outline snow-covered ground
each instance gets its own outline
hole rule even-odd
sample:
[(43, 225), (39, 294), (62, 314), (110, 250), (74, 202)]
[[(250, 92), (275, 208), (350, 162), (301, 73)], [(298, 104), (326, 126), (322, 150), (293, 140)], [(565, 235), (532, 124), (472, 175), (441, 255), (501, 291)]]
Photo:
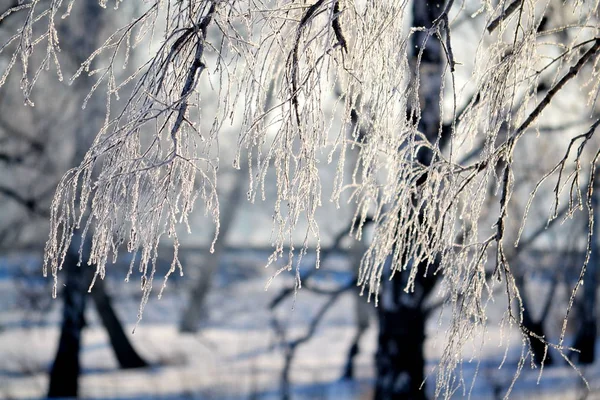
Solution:
[[(144, 318), (131, 338), (136, 349), (152, 364), (152, 368), (123, 371), (118, 368), (106, 335), (91, 304), (87, 312), (88, 327), (84, 333), (82, 356), (83, 373), (80, 379), (81, 398), (129, 398), (280, 399), (280, 378), (284, 351), (277, 345), (278, 339), (270, 325), (269, 303), (282, 288), (292, 283), (292, 277), (280, 275), (266, 292), (264, 285), (273, 271), (260, 268), (265, 255), (249, 252), (226, 257), (208, 299), (210, 313), (198, 334), (180, 334), (177, 325), (186, 300), (185, 290), (193, 279), (193, 269), (185, 278), (172, 280), (160, 301), (153, 295), (145, 310)], [(44, 296), (51, 296), (44, 281), (15, 276), (4, 261), (4, 273), (0, 273), (0, 399), (44, 397), (47, 385), (47, 375), (58, 341), (61, 301), (49, 301), (49, 310), (26, 312), (23, 294), (27, 290), (37, 290), (42, 297), (39, 307), (44, 308)], [(354, 333), (354, 294), (346, 293), (328, 312), (313, 339), (298, 348), (291, 372), (294, 399), (370, 399), (372, 394), (373, 364), (376, 338), (375, 319), (362, 339), (360, 353), (356, 359), (356, 382), (340, 381), (346, 354)], [(482, 399), (495, 398), (495, 392), (503, 394), (511, 382), (521, 348), (517, 333), (504, 334), (492, 323), (483, 342), (479, 367), (476, 360), (463, 364), (463, 373), (468, 389), (474, 372), (478, 369), (478, 376), (471, 393), (472, 398)], [(589, 398), (600, 398), (600, 369), (596, 366), (582, 370), (593, 391), (589, 393), (575, 371), (567, 365), (546, 368), (538, 385), (538, 370), (525, 369), (515, 386), (511, 398), (578, 399), (587, 394)], [(288, 338), (293, 339), (305, 333), (307, 324), (325, 298), (301, 289), (292, 310), (291, 300), (279, 307), (277, 315), (286, 325)], [(139, 298), (138, 284), (120, 282), (120, 270), (108, 277), (116, 309), (131, 330), (135, 324)], [(429, 327), (430, 334), (427, 343), (428, 369), (434, 368), (443, 348), (441, 338), (436, 339), (436, 332), (444, 333), (444, 326), (437, 326), (437, 318), (432, 318)], [(343, 260), (334, 260), (318, 272), (323, 284), (334, 284), (344, 278)], [(509, 337), (512, 342), (505, 364), (499, 371), (498, 366), (505, 352), (504, 344)], [(427, 390), (432, 394), (435, 378), (432, 374), (427, 382)], [(460, 390), (455, 397), (464, 396)]]

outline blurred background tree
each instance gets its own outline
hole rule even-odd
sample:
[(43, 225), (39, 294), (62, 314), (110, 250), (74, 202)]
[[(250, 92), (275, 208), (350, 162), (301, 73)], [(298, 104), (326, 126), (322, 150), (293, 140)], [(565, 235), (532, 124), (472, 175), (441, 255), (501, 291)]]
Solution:
[[(88, 102), (86, 113), (82, 115), (80, 106), (94, 81), (86, 76), (76, 82), (67, 94), (53, 79), (42, 78), (44, 90), (37, 96), (38, 100), (36, 107), (24, 107), (14, 99), (19, 97), (19, 80), (15, 73), (2, 88), (3, 99), (2, 128), (3, 149), (7, 152), (2, 191), (8, 212), (3, 213), (2, 229), (7, 232), (2, 241), (2, 247), (9, 249), (16, 247), (39, 249), (44, 240), (42, 232), (50, 215), (50, 204), (55, 186), (67, 169), (79, 164), (94, 138), (104, 124), (105, 106), (103, 99), (94, 99)], [(87, 302), (88, 292), (93, 276), (90, 271), (79, 267), (78, 247), (67, 253), (65, 262), (66, 276), (63, 290), (64, 308), (60, 339), (54, 362), (50, 372), (48, 397), (77, 397), (80, 365), (81, 332), (85, 325), (85, 307)], [(89, 2), (75, 9), (72, 23), (61, 25), (59, 29), (63, 53), (62, 66), (68, 71), (75, 71), (79, 66), (102, 42), (104, 34), (118, 24), (118, 20), (106, 23), (107, 15), (97, 3)], [(112, 305), (111, 299), (102, 282), (93, 288), (91, 296), (103, 324), (106, 329), (117, 360), (122, 368), (136, 368), (149, 366), (133, 348)], [(2, 20), (6, 33), (23, 24), (22, 15), (17, 15)], [(2, 10), (3, 14), (19, 4), (15, 3)], [(119, 18), (126, 19), (126, 14), (120, 13)], [(34, 59), (38, 63), (43, 61)]]

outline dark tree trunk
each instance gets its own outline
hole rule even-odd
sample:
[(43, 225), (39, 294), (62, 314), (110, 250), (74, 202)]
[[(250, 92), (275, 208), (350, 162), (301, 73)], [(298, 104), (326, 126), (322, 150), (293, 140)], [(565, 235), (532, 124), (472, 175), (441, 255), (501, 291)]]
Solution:
[[(356, 332), (348, 351), (346, 361), (341, 379), (347, 379), (349, 380), (354, 379), (354, 359), (359, 354), (360, 348), (360, 341), (364, 333), (369, 328), (369, 323), (370, 305), (364, 302), (363, 298), (359, 296), (359, 292), (357, 289), (355, 296)], [(359, 260), (355, 263), (358, 265), (360, 261)]]
[(377, 370), (375, 400), (402, 399), (425, 399), (424, 383), (424, 369), (425, 365), (424, 346), (426, 335), (425, 329), (427, 317), (427, 311), (424, 305), (424, 301), (431, 292), (437, 280), (437, 275), (428, 274), (425, 278), (422, 274), (418, 274), (415, 284), (415, 291), (407, 294), (404, 290), (409, 272), (404, 270), (400, 275), (396, 275), (392, 281), (386, 283), (382, 289), (382, 297), (378, 312), (379, 324), (378, 347), (375, 358)]
[[(80, 372), (79, 355), (81, 344), (81, 337), (85, 322), (84, 315), (89, 286), (94, 272), (93, 268), (86, 266), (77, 267), (79, 259), (77, 252), (69, 251), (65, 261), (66, 281), (63, 293), (64, 304), (63, 319), (59, 344), (55, 359), (50, 374), (48, 397), (76, 397), (78, 390), (78, 377)], [(115, 355), (121, 368), (125, 369), (145, 367), (149, 364), (140, 357), (131, 344), (112, 306), (110, 298), (106, 292), (104, 283), (101, 279), (97, 279), (91, 294), (102, 322), (108, 334)]]
[(581, 364), (593, 364), (595, 360), (595, 344), (597, 332), (597, 328), (595, 323), (586, 323), (584, 322), (577, 335), (573, 347), (579, 350), (579, 353), (574, 353), (577, 362)]
[(595, 360), (595, 345), (597, 333), (596, 294), (598, 281), (597, 277), (598, 269), (598, 264), (600, 260), (600, 246), (598, 242), (600, 231), (599, 227), (600, 223), (599, 193), (600, 187), (595, 185), (591, 201), (594, 215), (593, 230), (593, 234), (591, 240), (591, 250), (589, 262), (584, 277), (583, 298), (581, 304), (581, 313), (580, 328), (577, 334), (573, 347), (579, 350), (579, 353), (574, 353), (576, 360), (581, 364), (593, 364)]
[[(424, 382), (424, 373), (425, 361), (424, 354), (425, 332), (427, 313), (424, 302), (437, 282), (438, 275), (429, 274), (423, 277), (425, 267), (420, 264), (414, 287), (414, 291), (410, 293), (404, 291), (411, 268), (396, 274), (393, 280), (382, 285), (380, 303), (378, 310), (379, 325), (378, 348), (375, 358), (377, 372), (375, 396), (375, 400), (402, 399), (425, 399)], [(426, 32), (415, 32), (412, 37), (412, 46), (415, 50), (414, 61), (422, 48), (421, 65), (417, 66), (420, 70), (420, 85), (418, 95), (422, 110), (418, 128), (432, 144), (437, 141), (440, 124), (440, 112), (439, 101), (444, 63), (441, 45), (435, 35), (430, 36), (423, 49)], [(413, 26), (431, 27), (433, 22), (444, 11), (445, 4), (444, 0), (428, 1), (413, 1)], [(431, 163), (433, 154), (425, 147), (417, 155), (417, 162), (427, 166)], [(449, 135), (449, 130), (444, 130), (439, 144), (441, 148)], [(423, 185), (427, 179), (427, 174), (423, 174), (416, 184)], [(419, 212), (415, 210), (415, 218), (421, 218)], [(436, 268), (430, 266), (432, 272)]]
[[(370, 322), (370, 314), (374, 311), (370, 304), (366, 303), (360, 295), (360, 288), (356, 287), (354, 291), (354, 311), (356, 332), (348, 351), (346, 361), (341, 379), (354, 379), (354, 360), (360, 349), (360, 341), (365, 331), (369, 328)], [(354, 275), (358, 276), (358, 267), (363, 256), (367, 248), (362, 241), (355, 241), (349, 252), (351, 265), (357, 266)], [(352, 171), (356, 164), (356, 160), (353, 156), (353, 161), (351, 165)], [(356, 154), (354, 151), (352, 154)]]
[[(534, 337), (529, 338), (530, 341), (531, 351), (533, 354), (534, 361), (537, 366), (541, 365), (543, 359), (544, 365), (552, 365), (554, 361), (550, 353), (547, 349), (545, 344), (538, 339)], [(543, 321), (535, 321), (526, 319), (523, 323), (524, 327), (536, 335), (546, 338), (545, 330)]]
[[(85, 306), (89, 281), (89, 276), (85, 267), (78, 267), (79, 258), (77, 252), (72, 250), (67, 252), (64, 267), (66, 271), (66, 283), (62, 291), (63, 303), (63, 318), (58, 348), (50, 374), (48, 397), (78, 397), (78, 379), (80, 371), (79, 357), (84, 320)], [(99, 5), (90, 1), (82, 8), (76, 8), (77, 20), (83, 24), (60, 24), (61, 37), (66, 38), (62, 44), (74, 64), (78, 65), (86, 59), (96, 47), (99, 33), (102, 27), (102, 20)], [(81, 131), (77, 142), (84, 142), (93, 135), (92, 131), (102, 126), (102, 118), (93, 118), (94, 113), (96, 117), (102, 108), (96, 107), (95, 111), (85, 122), (81, 122), (72, 128)], [(78, 146), (73, 164), (77, 165), (85, 153), (84, 146)], [(77, 87), (81, 89), (93, 79), (84, 75), (84, 79), (78, 81)], [(84, 35), (79, 32), (90, 32)]]
[[(554, 283), (546, 300), (542, 311), (538, 319), (534, 319), (532, 312), (532, 304), (525, 286), (523, 274), (515, 268), (513, 271), (515, 275), (515, 280), (521, 297), (523, 318), (522, 323), (524, 328), (533, 334), (539, 337), (547, 338), (545, 331), (544, 325), (548, 315), (549, 308), (550, 308), (554, 291)], [(534, 363), (539, 366), (543, 363), (545, 366), (553, 364), (553, 359), (544, 342), (532, 335), (528, 337), (530, 345), (530, 350), (532, 354)], [(540, 303), (543, 300), (538, 296), (535, 300)]]
[(66, 275), (66, 282), (63, 291), (64, 304), (63, 315), (63, 320), (59, 344), (55, 360), (51, 369), (48, 393), (49, 398), (78, 397), (78, 378), (80, 371), (79, 353), (81, 344), (81, 334), (85, 324), (84, 315), (88, 281), (84, 269), (77, 266), (78, 258), (69, 252), (66, 257), (65, 263)]
[(102, 322), (107, 332), (115, 355), (121, 368), (127, 369), (147, 367), (148, 363), (143, 359), (138, 354), (131, 344), (125, 332), (119, 319), (112, 306), (110, 298), (106, 292), (104, 281), (100, 279), (97, 279), (91, 292), (92, 297)]
[[(394, 313), (384, 311), (380, 313), (380, 332), (378, 340), (378, 350), (376, 354), (377, 375), (375, 400), (391, 399), (426, 399), (425, 392), (420, 388), (424, 381), (424, 369), (425, 363), (423, 349), (423, 345), (425, 338), (425, 324), (424, 315), (420, 309), (409, 309)], [(400, 324), (395, 320), (396, 314), (401, 314), (403, 320)]]
[[(78, 378), (80, 371), (79, 355), (81, 344), (81, 336), (84, 325), (85, 304), (94, 268), (85, 266), (78, 267), (78, 248), (74, 243), (65, 260), (66, 284), (63, 290), (64, 307), (62, 327), (58, 349), (50, 374), (48, 397), (76, 397), (78, 393)], [(82, 2), (81, 7), (73, 9), (78, 18), (72, 20), (81, 21), (81, 25), (69, 24), (61, 24), (62, 37), (67, 41), (63, 44), (75, 65), (79, 65), (98, 47), (100, 35), (104, 24), (102, 10), (97, 1)], [(117, 359), (122, 368), (142, 367), (148, 365), (135, 351), (129, 342), (111, 305), (110, 300), (104, 289), (103, 282), (97, 280), (92, 295), (103, 323), (106, 328)], [(73, 164), (79, 164), (89, 146), (84, 144), (91, 141), (104, 123), (105, 102), (94, 97), (88, 104), (85, 120), (78, 123), (76, 129), (80, 132)], [(84, 73), (77, 83), (78, 89), (87, 91), (95, 81)]]
[(357, 325), (357, 331), (349, 348), (346, 359), (342, 376), (342, 379), (346, 379), (350, 380), (354, 379), (355, 372), (354, 369), (354, 361), (355, 357), (359, 354), (360, 350), (360, 340), (368, 327), (368, 319), (365, 324), (358, 322)]

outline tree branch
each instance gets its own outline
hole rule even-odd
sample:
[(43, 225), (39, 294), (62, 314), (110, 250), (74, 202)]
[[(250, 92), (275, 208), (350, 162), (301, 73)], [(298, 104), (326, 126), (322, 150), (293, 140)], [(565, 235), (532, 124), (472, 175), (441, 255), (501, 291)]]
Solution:
[(495, 29), (517, 9), (522, 2), (522, 0), (513, 0), (513, 2), (496, 18), (488, 25), (486, 29), (487, 29), (488, 33), (492, 33)]
[(33, 214), (46, 218), (49, 218), (49, 213), (45, 210), (41, 209), (38, 204), (38, 200), (31, 198), (27, 198), (21, 195), (13, 189), (6, 187), (0, 185), (0, 194), (4, 195), (22, 206), (26, 209)]

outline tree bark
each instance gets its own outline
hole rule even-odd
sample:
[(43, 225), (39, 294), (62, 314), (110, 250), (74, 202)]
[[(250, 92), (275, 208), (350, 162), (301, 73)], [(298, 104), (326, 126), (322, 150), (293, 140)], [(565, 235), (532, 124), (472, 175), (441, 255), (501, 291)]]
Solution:
[[(552, 365), (554, 360), (550, 353), (543, 342), (534, 337), (530, 337), (530, 341), (531, 351), (533, 353), (534, 363), (540, 367), (543, 359), (544, 366)], [(523, 324), (525, 328), (526, 328), (533, 333), (541, 337), (546, 337), (544, 325), (544, 321), (524, 320)]]
[[(51, 372), (49, 393), (58, 393), (57, 397), (77, 396), (77, 381), (80, 370), (79, 363), (80, 340), (82, 331), (86, 300), (94, 269), (84, 265), (77, 267), (79, 259), (77, 240), (76, 239), (67, 255), (67, 284), (63, 292), (65, 312), (58, 352)], [(106, 22), (103, 18), (102, 8), (95, 2), (85, 2), (76, 10), (78, 25), (64, 24), (60, 26), (65, 40), (63, 44), (75, 65), (80, 65), (100, 44), (100, 34)], [(107, 331), (115, 355), (121, 368), (135, 368), (148, 366), (131, 345), (112, 306), (110, 298), (106, 292), (104, 282), (98, 278), (91, 294), (102, 322)], [(105, 102), (95, 97), (88, 104), (85, 120), (78, 121), (75, 128), (78, 132), (78, 144), (73, 161), (74, 165), (80, 163), (88, 147), (87, 143), (93, 139), (104, 123)], [(81, 101), (95, 81), (84, 73), (75, 86), (81, 91)], [(61, 391), (62, 386), (71, 389)], [(57, 367), (67, 363), (68, 367)]]
[[(50, 374), (48, 397), (76, 397), (78, 392), (78, 377), (80, 372), (79, 352), (80, 354), (82, 332), (85, 325), (85, 310), (89, 287), (94, 273), (94, 268), (87, 266), (77, 266), (79, 259), (78, 253), (74, 251), (69, 251), (65, 262), (66, 276), (66, 281), (63, 293), (64, 304), (63, 319), (58, 349)], [(110, 297), (106, 292), (103, 280), (99, 279), (95, 282), (91, 295), (103, 325), (108, 333), (110, 342), (120, 367), (126, 369), (146, 367), (148, 363), (140, 357), (131, 344), (112, 306)]]
[(80, 364), (79, 355), (81, 344), (81, 334), (85, 324), (84, 315), (88, 280), (84, 270), (77, 266), (78, 258), (69, 252), (66, 257), (65, 263), (66, 275), (66, 281), (63, 293), (64, 303), (62, 328), (56, 357), (50, 372), (50, 379), (48, 393), (48, 398), (78, 397), (78, 377), (80, 373)]
[[(112, 306), (110, 298), (106, 291), (103, 279), (97, 279), (91, 292), (91, 295), (102, 322), (108, 334), (111, 345), (115, 355), (121, 368), (126, 369), (140, 368), (147, 367), (148, 363), (136, 352), (124, 331), (122, 324)], [(88, 283), (92, 280), (88, 278)]]
[[(538, 319), (533, 319), (531, 304), (524, 282), (524, 278), (521, 272), (519, 271), (515, 273), (516, 283), (521, 296), (523, 311), (523, 327), (535, 335), (546, 338), (546, 334), (544, 326), (548, 313), (547, 308), (551, 305), (552, 297), (546, 299), (546, 303)], [(529, 337), (530, 348), (533, 358), (534, 363), (539, 366), (543, 363), (545, 365), (552, 365), (554, 360), (546, 347), (545, 343), (533, 336)], [(548, 296), (553, 296), (554, 288), (552, 288)]]
[[(356, 287), (354, 291), (354, 311), (356, 332), (348, 351), (343, 373), (342, 376), (343, 379), (354, 379), (354, 359), (360, 350), (360, 340), (369, 326), (372, 309), (371, 305), (365, 302), (364, 299), (360, 295), (360, 288)], [(353, 273), (358, 274), (358, 268), (360, 261), (367, 248), (365, 247), (362, 241), (355, 241), (350, 253), (350, 259), (351, 265), (357, 266), (357, 268)]]
[[(378, 348), (375, 359), (377, 373), (375, 392), (375, 400), (402, 399), (425, 399), (424, 374), (425, 361), (424, 354), (427, 313), (424, 302), (436, 283), (439, 275), (428, 274), (423, 277), (424, 266), (418, 265), (419, 269), (412, 294), (404, 291), (411, 268), (397, 274), (392, 281), (385, 279), (381, 289), (381, 299), (378, 309), (379, 332), (378, 339)], [(430, 36), (425, 44), (426, 32), (415, 32), (412, 37), (413, 59), (421, 52), (421, 65), (412, 64), (419, 68), (420, 82), (418, 98), (422, 111), (418, 128), (432, 144), (436, 142), (440, 126), (440, 109), (439, 105), (444, 61), (441, 44), (435, 35)], [(434, 20), (439, 17), (445, 6), (444, 0), (413, 1), (413, 26), (431, 27)], [(430, 150), (423, 148), (417, 155), (416, 161), (424, 165), (430, 165), (433, 155)], [(440, 147), (445, 143), (449, 132), (442, 132)], [(416, 184), (421, 185), (427, 181), (427, 175), (423, 174)], [(436, 267), (429, 267), (430, 272)], [(385, 270), (390, 271), (389, 265)]]
[(378, 349), (376, 353), (375, 360), (377, 370), (375, 400), (400, 399), (425, 399), (424, 382), (424, 369), (425, 365), (424, 346), (426, 335), (426, 322), (428, 313), (424, 305), (425, 300), (431, 292), (437, 281), (437, 276), (430, 273), (425, 276), (421, 273), (417, 275), (415, 283), (415, 292), (409, 293), (404, 291), (409, 273), (407, 269), (383, 285), (381, 302), (378, 308), (379, 331), (378, 340)]

